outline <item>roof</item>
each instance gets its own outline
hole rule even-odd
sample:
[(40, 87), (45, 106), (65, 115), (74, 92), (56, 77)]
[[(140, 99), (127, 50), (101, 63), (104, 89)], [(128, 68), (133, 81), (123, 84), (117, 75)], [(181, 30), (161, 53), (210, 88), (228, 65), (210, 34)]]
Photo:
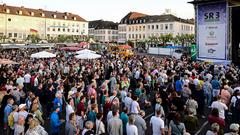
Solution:
[[(41, 9), (36, 9), (21, 7), (11, 6), (4, 4), (2, 5), (0, 5), (0, 13), (8, 14), (19, 15), (25, 16), (40, 17), (45, 18), (58, 19), (66, 20), (77, 21), (83, 21), (85, 22), (86, 20), (79, 16), (79, 15), (67, 12), (50, 11), (45, 10)], [(23, 13), (19, 14), (19, 12), (20, 11)], [(9, 13), (6, 11), (9, 10)], [(54, 17), (55, 15), (55, 18)]]
[(190, 2), (188, 2), (194, 4), (205, 3), (212, 2), (210, 3), (215, 2), (226, 2), (226, 1), (231, 3), (232, 4), (240, 4), (240, 1), (238, 0), (194, 0)]
[(118, 23), (115, 23), (111, 21), (97, 20), (93, 21), (89, 21), (89, 28), (93, 28), (97, 30), (98, 29), (112, 29), (117, 30), (118, 28)]
[(181, 22), (185, 23), (194, 24), (194, 19), (183, 19), (175, 16), (171, 14), (164, 14), (162, 15), (144, 15), (146, 16), (137, 17), (133, 19), (131, 19), (128, 15), (124, 17), (121, 21), (121, 23), (126, 24), (131, 24), (146, 23), (162, 22), (175, 22), (173, 21)]
[(142, 13), (136, 12), (131, 12), (129, 13), (125, 16), (125, 17), (121, 19), (120, 23), (124, 23), (125, 20), (134, 19), (141, 17), (148, 16), (148, 15)]

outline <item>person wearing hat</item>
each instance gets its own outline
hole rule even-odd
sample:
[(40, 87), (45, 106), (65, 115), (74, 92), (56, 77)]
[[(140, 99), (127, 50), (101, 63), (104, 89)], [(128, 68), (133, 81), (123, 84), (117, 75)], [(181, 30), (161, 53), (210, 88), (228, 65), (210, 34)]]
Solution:
[(64, 120), (60, 120), (59, 117), (58, 113), (60, 112), (60, 106), (54, 106), (54, 112), (51, 114), (50, 119), (51, 131), (51, 135), (58, 135), (60, 131), (60, 126), (63, 124)]
[(20, 104), (19, 107), (19, 116), (22, 116), (26, 119), (28, 115), (28, 112), (26, 110), (26, 104)]
[(223, 134), (225, 135), (240, 135), (238, 134), (239, 132), (239, 124), (235, 123), (232, 123), (229, 128), (230, 128), (230, 132), (228, 133)]

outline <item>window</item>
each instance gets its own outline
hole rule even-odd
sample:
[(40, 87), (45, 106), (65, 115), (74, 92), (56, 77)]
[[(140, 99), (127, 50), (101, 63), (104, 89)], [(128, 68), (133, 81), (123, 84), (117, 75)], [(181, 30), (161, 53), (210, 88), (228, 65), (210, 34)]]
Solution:
[(143, 26), (143, 31), (145, 31), (145, 26)]
[(74, 32), (74, 29), (72, 29), (72, 32)]
[(79, 27), (79, 24), (75, 25), (78, 27)]
[(183, 30), (183, 25), (181, 25), (181, 30)]
[(63, 28), (63, 32), (65, 32), (65, 28)]
[(173, 30), (173, 24), (170, 24), (170, 30)]
[(138, 31), (138, 26), (135, 27), (136, 31)]
[(145, 34), (143, 34), (143, 39), (145, 39)]
[(22, 38), (22, 33), (19, 33), (19, 38)]
[(53, 28), (52, 31), (55, 31), (55, 28)]
[(148, 25), (148, 29), (150, 29), (150, 25)]
[(109, 29), (108, 34), (111, 34), (111, 31)]
[(159, 25), (156, 25), (156, 29), (159, 29)]
[(70, 29), (67, 29), (67, 32), (70, 32)]
[(129, 38), (131, 38), (131, 34), (129, 34)]
[(11, 18), (8, 18), (9, 23), (11, 20)]
[(139, 31), (143, 30), (142, 29), (141, 25), (140, 27), (139, 25)]
[(168, 24), (165, 24), (165, 30), (168, 30)]
[(134, 34), (132, 34), (132, 38), (134, 38)]
[(58, 28), (58, 32), (62, 31), (60, 30), (62, 29)]
[(163, 30), (163, 24), (161, 24), (160, 27), (161, 30)]
[(141, 34), (139, 34), (139, 39), (141, 39)]
[(135, 38), (138, 39), (138, 35), (137, 33)]
[(12, 37), (12, 33), (10, 33), (9, 32), (8, 37)]
[(154, 29), (154, 25), (152, 25), (152, 29)]
[(77, 28), (76, 32), (78, 33), (79, 31)]
[(75, 24), (73, 22), (72, 27), (75, 27)]

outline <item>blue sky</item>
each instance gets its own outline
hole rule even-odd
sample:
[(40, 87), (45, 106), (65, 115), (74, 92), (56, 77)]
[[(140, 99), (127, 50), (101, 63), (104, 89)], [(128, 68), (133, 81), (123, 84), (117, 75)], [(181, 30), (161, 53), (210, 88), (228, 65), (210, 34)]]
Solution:
[(39, 9), (39, 8), (56, 11), (63, 12), (71, 12), (79, 15), (85, 19), (89, 21), (99, 19), (110, 20), (115, 22), (119, 22), (125, 15), (131, 11), (139, 12), (151, 15), (158, 15), (163, 13), (166, 9), (170, 9), (175, 12), (177, 16), (184, 18), (194, 18), (194, 10), (192, 5), (187, 3), (187, 2), (192, 0), (0, 0), (1, 3), (5, 3), (9, 5), (29, 7), (30, 8), (35, 8)]

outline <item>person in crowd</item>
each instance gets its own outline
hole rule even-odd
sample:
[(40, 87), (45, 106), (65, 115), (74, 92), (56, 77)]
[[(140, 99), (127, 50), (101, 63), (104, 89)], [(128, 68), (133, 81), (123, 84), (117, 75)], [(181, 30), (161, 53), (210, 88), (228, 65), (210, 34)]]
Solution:
[(219, 117), (219, 110), (217, 108), (213, 108), (211, 113), (208, 117), (208, 121), (210, 124), (217, 123), (218, 124), (220, 129), (219, 128), (219, 132), (223, 134), (223, 130), (225, 126), (225, 120), (223, 118)]
[(66, 121), (65, 130), (65, 135), (78, 135), (79, 131), (76, 124), (76, 117), (75, 113), (70, 113), (69, 116), (68, 121)]
[(71, 98), (67, 100), (66, 113), (66, 122), (70, 121), (68, 120), (70, 119), (68, 119), (70, 114), (73, 113), (74, 113), (74, 102), (73, 98)]
[(218, 124), (217, 123), (213, 123), (211, 126), (211, 130), (208, 130), (206, 134), (207, 135), (218, 135), (219, 130), (220, 128)]
[(120, 119), (122, 120), (123, 130), (123, 135), (126, 135), (127, 134), (126, 129), (127, 124), (128, 122), (128, 118), (129, 118), (127, 114), (128, 114), (128, 107), (124, 107), (122, 113), (120, 115)]
[(235, 123), (232, 123), (229, 128), (230, 130), (230, 132), (228, 133), (223, 134), (225, 135), (239, 135), (239, 126), (240, 128), (239, 124)]
[(186, 131), (191, 134), (194, 134), (196, 131), (198, 127), (199, 123), (198, 116), (197, 118), (194, 114), (194, 110), (190, 109), (188, 110), (188, 114), (184, 119), (184, 124), (186, 128)]
[(217, 95), (218, 96), (220, 91), (221, 85), (219, 81), (217, 76), (215, 76), (213, 80), (211, 82), (213, 91), (212, 95), (214, 99), (217, 99)]
[(217, 108), (219, 112), (219, 117), (223, 119), (225, 119), (225, 110), (228, 110), (228, 108), (225, 103), (223, 103), (221, 96), (217, 96), (217, 101), (214, 101), (211, 106), (211, 108)]
[(24, 131), (25, 127), (24, 126), (25, 122), (25, 118), (23, 116), (19, 116), (18, 121), (15, 125), (14, 127), (15, 131), (14, 129), (14, 135), (24, 135)]
[(92, 104), (91, 107), (91, 109), (88, 113), (88, 117), (87, 115), (88, 120), (93, 122), (94, 124), (96, 120), (96, 116), (98, 112), (98, 109), (96, 104)]
[(152, 127), (152, 129), (153, 135), (165, 135), (164, 125), (164, 121), (162, 120), (160, 116), (161, 116), (161, 111), (160, 109), (156, 111), (156, 115), (151, 117), (150, 122), (150, 123)]
[(168, 131), (168, 135), (179, 135), (186, 134), (186, 131), (185, 124), (181, 122), (181, 116), (178, 112), (177, 114), (176, 112), (175, 117), (174, 119), (170, 121)]
[(26, 111), (26, 104), (20, 104), (19, 107), (19, 114), (17, 115), (22, 116), (26, 119), (29, 113)]
[(140, 114), (135, 114), (134, 117), (135, 115), (135, 119), (134, 126), (135, 124), (138, 130), (138, 135), (145, 135), (145, 132), (147, 128), (146, 121), (142, 118), (145, 117), (145, 113), (142, 109), (140, 112)]
[(134, 115), (130, 115), (129, 118), (129, 120), (127, 124), (126, 129), (127, 135), (138, 135), (138, 130), (136, 126), (134, 124), (135, 120), (135, 116)]
[(231, 102), (230, 105), (231, 109), (230, 107), (232, 114), (232, 122), (239, 122), (240, 120), (240, 116), (238, 106), (240, 107), (240, 90), (236, 90), (233, 95), (230, 102)]
[(6, 130), (8, 126), (8, 117), (12, 111), (13, 111), (12, 106), (14, 103), (14, 102), (13, 98), (9, 98), (7, 101), (7, 104), (5, 108), (4, 109), (4, 130)]
[(83, 131), (82, 130), (82, 135), (94, 135), (94, 131), (91, 129), (93, 129), (93, 125), (92, 121), (88, 121), (85, 123), (85, 127)]
[(209, 78), (205, 78), (205, 81), (203, 85), (203, 90), (206, 97), (206, 102), (209, 108), (210, 108), (212, 100), (212, 89), (213, 91), (212, 85), (209, 80)]
[(106, 134), (105, 127), (104, 123), (102, 122), (103, 116), (103, 114), (101, 113), (97, 113), (97, 117), (95, 125), (96, 125), (96, 135), (101, 135)]
[(63, 124), (64, 120), (60, 120), (59, 117), (58, 113), (60, 112), (60, 106), (56, 106), (53, 113), (51, 114), (50, 119), (51, 131), (51, 135), (59, 135), (61, 125)]
[(39, 100), (36, 98), (32, 100), (34, 101), (33, 102), (30, 108), (31, 108), (31, 111), (30, 111), (34, 116), (40, 124), (40, 125), (44, 125), (44, 120), (42, 116), (43, 115), (42, 111), (40, 111), (39, 107), (39, 103), (37, 101)]
[(109, 119), (107, 128), (109, 135), (123, 135), (123, 125), (121, 119), (119, 119), (119, 110), (117, 109), (113, 109), (112, 113), (113, 115), (114, 116), (110, 119)]
[(133, 98), (133, 100), (130, 106), (131, 110), (130, 108), (130, 113), (134, 114), (138, 114), (140, 110), (140, 107), (138, 102), (136, 101), (138, 101), (138, 97), (137, 96), (133, 96), (132, 100)]
[(189, 112), (189, 110), (193, 111), (193, 115), (195, 115), (196, 117), (197, 113), (198, 103), (193, 99), (193, 95), (192, 94), (186, 102), (186, 110), (188, 110)]
[(34, 119), (32, 119), (29, 126), (28, 130), (27, 130), (25, 135), (48, 135), (48, 134), (43, 127), (39, 124), (38, 120)]

